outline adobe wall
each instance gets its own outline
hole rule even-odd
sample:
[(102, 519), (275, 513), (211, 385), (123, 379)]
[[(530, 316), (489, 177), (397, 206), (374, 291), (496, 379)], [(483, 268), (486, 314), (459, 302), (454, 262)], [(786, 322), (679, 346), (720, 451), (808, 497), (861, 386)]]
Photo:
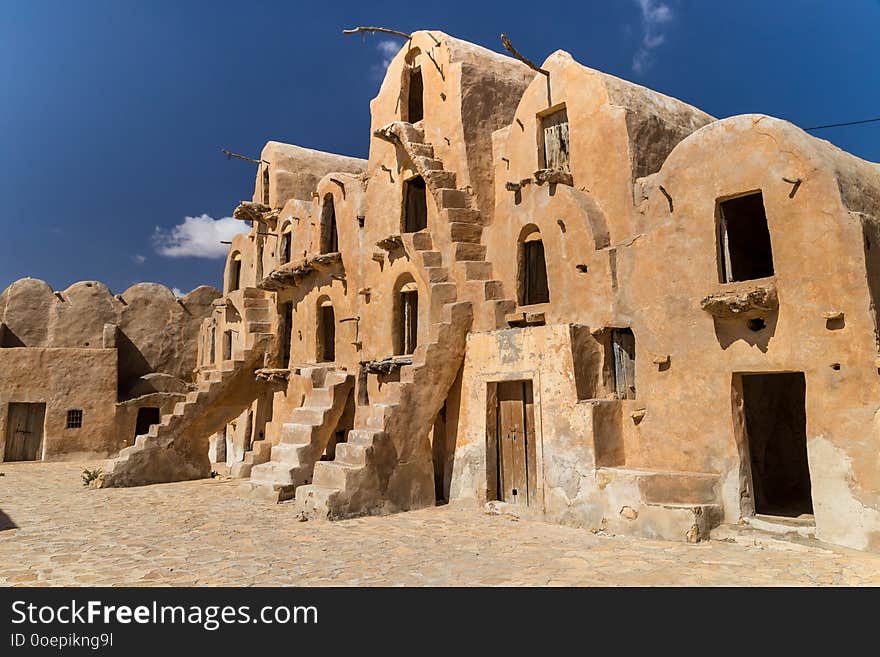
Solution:
[[(124, 438), (116, 433), (116, 387), (117, 353), (115, 349), (86, 348), (0, 348), (0, 460), (4, 459), (8, 428), (7, 409), (10, 402), (46, 403), (42, 453), (45, 460), (72, 460), (112, 455), (125, 445)], [(66, 429), (67, 411), (72, 409), (83, 410), (82, 428)]]
[(202, 285), (179, 300), (163, 285), (142, 282), (115, 296), (103, 283), (92, 281), (77, 282), (61, 292), (55, 292), (42, 280), (26, 278), (14, 282), (0, 294), (0, 323), (5, 325), (2, 346), (42, 348), (102, 348), (104, 344), (104, 328), (107, 323), (118, 326), (115, 343), (119, 351), (119, 392), (124, 398), (139, 382), (139, 378), (154, 372), (161, 372), (185, 381), (192, 381), (192, 371), (196, 364), (195, 344), (202, 319), (210, 313), (211, 304), (220, 293), (214, 288)]
[[(742, 445), (738, 445), (731, 406), (733, 372), (805, 372), (808, 450), (816, 525), (819, 538), (860, 549), (880, 547), (880, 478), (876, 458), (880, 445), (875, 415), (880, 392), (874, 319), (861, 217), (852, 216), (841, 200), (840, 181), (835, 173), (836, 149), (777, 119), (750, 114), (720, 121), (699, 131), (678, 145), (662, 168), (642, 213), (643, 236), (619, 254), (619, 314), (634, 330), (637, 347), (637, 388), (648, 409), (631, 443), (626, 445), (628, 466), (721, 473), (725, 518), (735, 522), (741, 514)], [(775, 277), (731, 284), (719, 284), (715, 225), (716, 199), (761, 189), (771, 238)], [(744, 320), (719, 322), (699, 307), (706, 295), (754, 288), (763, 282), (776, 286), (779, 300), (778, 313), (768, 316), (766, 329), (753, 333)], [(651, 354), (670, 355), (670, 366), (663, 372), (650, 359)], [(862, 185), (880, 187), (869, 165), (863, 171)], [(830, 325), (823, 313), (844, 313), (843, 326)], [(672, 199), (673, 211), (658, 185), (663, 185)], [(796, 190), (786, 179), (802, 181)]]

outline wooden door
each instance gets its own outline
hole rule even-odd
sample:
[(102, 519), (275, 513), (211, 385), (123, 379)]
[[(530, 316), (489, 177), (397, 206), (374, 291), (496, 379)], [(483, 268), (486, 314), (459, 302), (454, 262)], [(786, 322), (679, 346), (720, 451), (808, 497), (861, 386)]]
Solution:
[(542, 118), (543, 140), (543, 152), (544, 168), (570, 172), (569, 157), (570, 144), (569, 125), (566, 110), (562, 109)]
[(41, 452), (45, 407), (45, 403), (9, 403), (8, 426), (5, 454), (5, 461), (34, 461), (41, 459)]
[(508, 503), (527, 506), (535, 504), (537, 500), (536, 444), (532, 389), (531, 381), (498, 382), (497, 387), (496, 433), (499, 481), (498, 498)]
[(614, 329), (612, 333), (612, 343), (615, 383), (615, 391), (618, 399), (636, 399), (635, 376), (635, 339), (631, 329)]

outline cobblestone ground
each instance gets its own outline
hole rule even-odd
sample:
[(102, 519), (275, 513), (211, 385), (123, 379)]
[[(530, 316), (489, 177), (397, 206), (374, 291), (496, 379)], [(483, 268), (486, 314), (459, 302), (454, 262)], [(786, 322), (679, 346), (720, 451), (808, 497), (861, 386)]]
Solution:
[(800, 547), (796, 552), (711, 541), (699, 545), (596, 535), (583, 530), (448, 507), (338, 522), (298, 522), (290, 504), (274, 505), (249, 500), (234, 480), (208, 480), (125, 489), (93, 490), (82, 487), (79, 474), (87, 464), (0, 464), (0, 510), (0, 526), (11, 521), (17, 527), (0, 531), (0, 585), (19, 585), (607, 585), (880, 585), (880, 556), (850, 551)]

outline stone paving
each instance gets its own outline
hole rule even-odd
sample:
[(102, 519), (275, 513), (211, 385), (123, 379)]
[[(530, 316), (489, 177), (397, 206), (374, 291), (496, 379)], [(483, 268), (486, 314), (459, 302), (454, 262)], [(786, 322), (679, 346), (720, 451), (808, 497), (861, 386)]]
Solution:
[(0, 585), (302, 585), (306, 586), (467, 585), (880, 585), (880, 555), (818, 547), (792, 546), (796, 551), (712, 541), (697, 545), (591, 534), (587, 531), (459, 508), (441, 507), (385, 517), (333, 522), (299, 522), (290, 504), (273, 505), (249, 499), (235, 480), (209, 480), (124, 489), (91, 490), (82, 486), (80, 474), (87, 463), (0, 463), (0, 528), (11, 522), (17, 527), (0, 531)]

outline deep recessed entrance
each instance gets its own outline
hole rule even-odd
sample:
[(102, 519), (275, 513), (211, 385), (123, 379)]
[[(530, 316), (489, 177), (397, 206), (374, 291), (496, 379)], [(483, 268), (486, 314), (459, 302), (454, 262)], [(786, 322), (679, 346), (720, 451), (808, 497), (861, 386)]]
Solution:
[(806, 445), (805, 378), (803, 373), (741, 374), (743, 414), (747, 450), (751, 471), (751, 481), (754, 494), (754, 511), (758, 514), (792, 517), (813, 513), (810, 476)]
[(143, 407), (138, 410), (136, 421), (135, 436), (144, 435), (148, 433), (151, 425), (160, 423), (161, 419), (160, 409), (157, 407)]

